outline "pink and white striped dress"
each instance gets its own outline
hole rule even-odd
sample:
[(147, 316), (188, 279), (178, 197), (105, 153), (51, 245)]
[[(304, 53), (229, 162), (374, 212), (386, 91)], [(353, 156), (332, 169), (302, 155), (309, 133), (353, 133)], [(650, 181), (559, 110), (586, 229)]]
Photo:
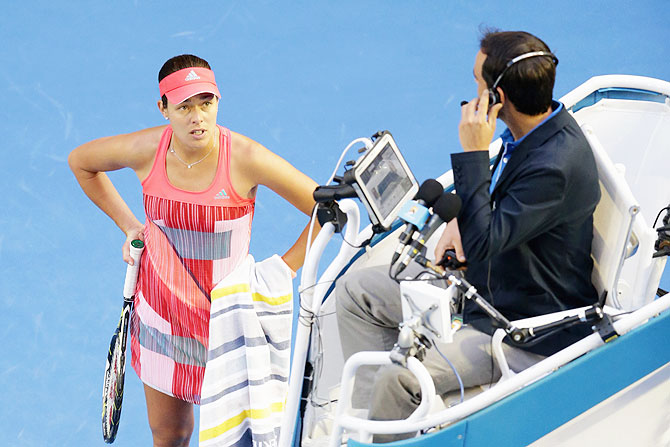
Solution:
[(199, 404), (207, 356), (210, 313), (210, 293), (214, 286), (239, 265), (248, 254), (255, 200), (239, 197), (230, 183), (230, 161), (231, 137), (229, 129), (219, 126), (220, 144), (217, 173), (211, 185), (204, 191), (192, 192), (179, 189), (170, 184), (166, 171), (166, 157), (173, 129), (168, 125), (162, 135), (151, 172), (142, 183), (146, 218), (145, 231), (145, 249), (142, 260), (131, 322), (131, 339), (132, 365), (143, 383), (164, 393), (188, 402)]

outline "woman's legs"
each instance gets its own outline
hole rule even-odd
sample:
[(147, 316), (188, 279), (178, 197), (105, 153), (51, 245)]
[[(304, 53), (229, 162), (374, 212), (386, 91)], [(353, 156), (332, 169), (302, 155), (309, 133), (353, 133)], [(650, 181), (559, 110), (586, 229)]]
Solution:
[(150, 387), (145, 384), (144, 386), (149, 424), (153, 435), (153, 443), (154, 447), (187, 447), (189, 443), (194, 427), (194, 421), (193, 404), (178, 399), (167, 395)]

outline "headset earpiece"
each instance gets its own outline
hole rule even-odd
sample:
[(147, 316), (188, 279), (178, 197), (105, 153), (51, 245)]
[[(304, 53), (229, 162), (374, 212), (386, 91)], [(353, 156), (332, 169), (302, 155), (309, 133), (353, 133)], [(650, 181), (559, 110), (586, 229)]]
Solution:
[(497, 88), (489, 88), (489, 107), (490, 107), (498, 103), (500, 103), (500, 97)]

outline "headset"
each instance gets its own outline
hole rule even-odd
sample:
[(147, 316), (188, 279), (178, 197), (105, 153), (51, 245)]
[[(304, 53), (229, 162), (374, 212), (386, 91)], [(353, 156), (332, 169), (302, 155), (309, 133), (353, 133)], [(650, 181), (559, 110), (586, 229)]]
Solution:
[(522, 54), (510, 60), (489, 89), (489, 107), (500, 102), (500, 96), (497, 90), (498, 85), (506, 72), (511, 66), (522, 60), (534, 57), (550, 57), (552, 60), (555, 66), (558, 65), (558, 59), (553, 53), (542, 51), (535, 51)]

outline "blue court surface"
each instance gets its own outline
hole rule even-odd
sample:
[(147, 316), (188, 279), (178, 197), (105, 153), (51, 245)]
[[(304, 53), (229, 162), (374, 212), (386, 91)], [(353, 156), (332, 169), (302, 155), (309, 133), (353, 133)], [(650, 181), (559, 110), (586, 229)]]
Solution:
[[(75, 147), (91, 139), (165, 124), (156, 106), (158, 98), (157, 72), (165, 59), (181, 53), (195, 53), (211, 62), (222, 94), (218, 122), (260, 142), (321, 183), (327, 180), (343, 148), (355, 138), (390, 129), (419, 182), (448, 170), (450, 153), (458, 150), (459, 101), (475, 96), (472, 69), (481, 25), (530, 31), (544, 39), (560, 60), (555, 91), (558, 98), (596, 74), (634, 74), (670, 80), (670, 30), (667, 1), (446, 1), (255, 1), (41, 1), (7, 2), (0, 18), (0, 78), (2, 154), (0, 164), (0, 294), (0, 446), (103, 446), (100, 423), (102, 378), (108, 344), (119, 317), (124, 266), (121, 257), (122, 232), (83, 195), (67, 165), (67, 155)], [(258, 260), (288, 249), (307, 219), (266, 189), (259, 190), (251, 250)], [(117, 447), (152, 445), (141, 384), (129, 367)], [(111, 178), (132, 209), (143, 218), (140, 186), (132, 171), (111, 173)]]

